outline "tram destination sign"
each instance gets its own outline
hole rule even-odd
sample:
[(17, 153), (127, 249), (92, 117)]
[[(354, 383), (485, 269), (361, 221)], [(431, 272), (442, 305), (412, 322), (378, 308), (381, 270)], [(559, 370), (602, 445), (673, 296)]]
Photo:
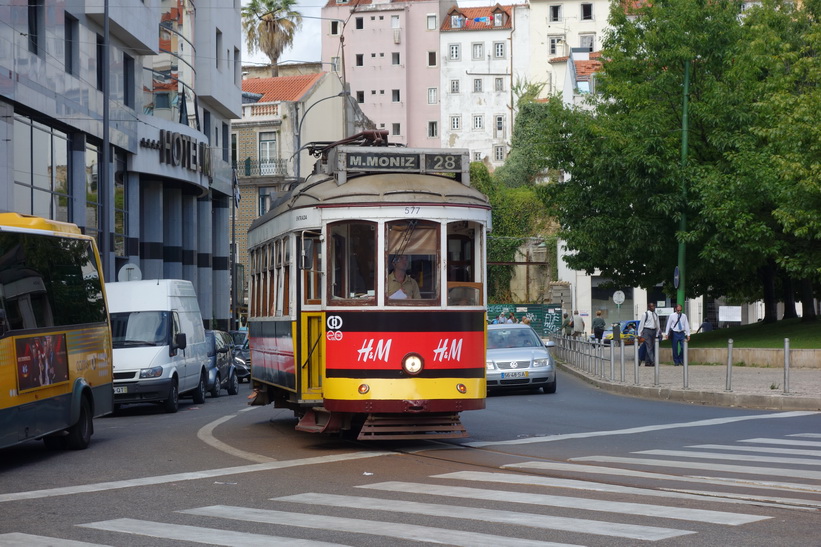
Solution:
[(381, 171), (422, 173), (427, 172), (461, 172), (463, 164), (462, 154), (457, 153), (433, 152), (415, 152), (386, 150), (375, 152), (358, 152), (348, 151), (345, 156), (345, 170), (350, 171)]
[(411, 173), (423, 174), (430, 173), (456, 173), (460, 175), (467, 175), (469, 164), (469, 151), (462, 149), (450, 149), (446, 150), (434, 149), (388, 148), (359, 147), (340, 147), (336, 163), (341, 184), (347, 178), (346, 173), (378, 172)]

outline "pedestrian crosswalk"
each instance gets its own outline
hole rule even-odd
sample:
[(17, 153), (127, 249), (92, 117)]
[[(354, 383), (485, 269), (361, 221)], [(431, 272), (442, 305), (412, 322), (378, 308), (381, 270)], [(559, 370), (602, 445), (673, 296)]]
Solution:
[[(491, 471), (466, 470), (430, 475), (416, 481), (375, 480), (343, 492), (308, 491), (261, 500), (253, 506), (211, 505), (183, 508), (157, 521), (126, 518), (77, 523), (77, 530), (105, 532), (107, 537), (138, 537), (212, 545), (266, 546), (285, 542), (296, 547), (400, 541), (404, 543), (435, 543), (476, 547), (513, 547), (602, 544), (603, 538), (615, 538), (627, 545), (635, 541), (655, 542), (703, 534), (721, 536), (726, 527), (742, 528), (770, 520), (779, 510), (818, 511), (821, 506), (821, 434), (809, 433), (775, 438), (743, 439), (732, 443), (689, 445), (677, 450), (663, 449), (642, 450), (623, 455), (585, 455), (563, 462), (539, 460), (513, 462)], [(55, 538), (18, 533), (0, 534), (0, 545), (36, 547), (55, 544)], [(85, 547), (101, 544), (81, 533), (59, 541), (60, 546)], [(112, 546), (130, 542), (124, 539), (111, 541)], [(558, 537), (567, 543), (548, 541)], [(77, 537), (88, 537), (88, 544)]]

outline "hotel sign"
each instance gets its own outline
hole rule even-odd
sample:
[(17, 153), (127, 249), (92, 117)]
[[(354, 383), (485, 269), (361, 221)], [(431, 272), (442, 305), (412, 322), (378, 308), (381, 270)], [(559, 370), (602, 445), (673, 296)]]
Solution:
[(158, 149), (159, 153), (159, 163), (182, 168), (207, 175), (211, 175), (210, 157), (208, 143), (183, 134), (164, 130), (160, 130), (159, 140), (141, 139), (140, 146), (146, 148)]

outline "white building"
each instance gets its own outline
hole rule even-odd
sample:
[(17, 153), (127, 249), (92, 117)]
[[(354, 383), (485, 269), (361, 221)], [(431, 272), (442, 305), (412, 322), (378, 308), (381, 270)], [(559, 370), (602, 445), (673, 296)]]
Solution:
[(528, 79), (529, 41), (529, 10), (528, 5), (496, 6), (463, 8), (455, 7), (451, 8), (441, 26), (441, 73), (440, 78), (441, 100), (441, 128), (436, 121), (428, 121), (429, 135), (440, 133), (443, 147), (469, 148), (473, 161), (483, 161), (492, 169), (503, 164), (510, 146), (510, 139), (515, 116), (515, 103), (514, 84)]
[(528, 74), (531, 81), (542, 82), (546, 84), (541, 96), (546, 97), (563, 91), (569, 54), (573, 47), (590, 53), (600, 51), (605, 32), (608, 27), (608, 20), (610, 4), (607, 0), (529, 0), (531, 12), (530, 21), (530, 57)]

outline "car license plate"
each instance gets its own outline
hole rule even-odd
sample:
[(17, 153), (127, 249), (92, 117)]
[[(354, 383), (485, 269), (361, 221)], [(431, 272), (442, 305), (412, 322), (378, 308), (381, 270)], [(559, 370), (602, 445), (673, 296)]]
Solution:
[(528, 376), (528, 372), (526, 371), (516, 371), (514, 372), (510, 372), (502, 373), (502, 378), (504, 379), (523, 378)]
[(116, 394), (127, 394), (128, 392), (128, 387), (126, 386), (117, 386), (113, 387), (113, 393)]

